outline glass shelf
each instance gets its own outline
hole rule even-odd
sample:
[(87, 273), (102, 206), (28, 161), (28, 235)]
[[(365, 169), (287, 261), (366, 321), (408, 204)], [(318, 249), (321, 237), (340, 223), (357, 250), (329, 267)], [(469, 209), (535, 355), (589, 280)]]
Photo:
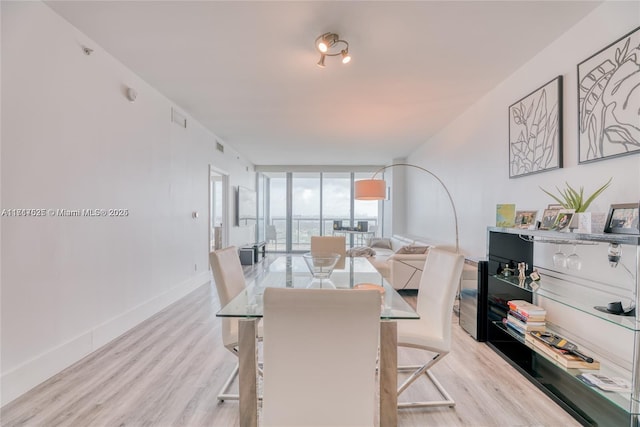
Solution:
[[(640, 315), (626, 316), (608, 313), (604, 307), (613, 302), (620, 301), (625, 309), (633, 305), (640, 310), (640, 235), (595, 234), (488, 227), (487, 243), (488, 273), (486, 300), (487, 341), (493, 348), (526, 374), (529, 380), (576, 412), (571, 414), (584, 425), (638, 425), (640, 409)], [(547, 312), (546, 328), (576, 343), (583, 351), (598, 360), (600, 365), (570, 364), (579, 368), (567, 368), (567, 363), (541, 345), (503, 324), (501, 320), (508, 314), (507, 301), (513, 299), (526, 300), (545, 308)], [(591, 386), (578, 377), (586, 373), (597, 373), (613, 378), (619, 377), (631, 382), (633, 389), (629, 392), (610, 392)], [(528, 275), (524, 280), (519, 280), (517, 271), (504, 275), (504, 264), (511, 269), (522, 262), (527, 265), (527, 274), (534, 270), (540, 275), (540, 280), (533, 282)], [(611, 258), (612, 244), (619, 244), (620, 259)]]
[(596, 370), (590, 369), (580, 369), (566, 368), (558, 362), (537, 349), (521, 334), (503, 324), (500, 320), (491, 322), (498, 328), (519, 342), (535, 352), (535, 354), (543, 358), (550, 363), (568, 373), (575, 382), (591, 390), (620, 408), (627, 412), (631, 411), (631, 392), (619, 392), (605, 391), (593, 386), (589, 386), (577, 377), (582, 374), (587, 373), (597, 373), (611, 377), (630, 377), (630, 373), (623, 375), (619, 370), (615, 370), (611, 368), (606, 360), (598, 360), (600, 363), (600, 369)]
[(533, 230), (512, 228), (488, 227), (488, 231), (519, 235), (522, 236), (529, 236), (533, 239), (531, 241), (545, 240), (567, 242), (579, 241), (590, 242), (603, 242), (636, 245), (640, 245), (640, 235), (629, 235), (605, 233), (584, 233), (562, 232), (546, 230)]
[[(557, 279), (552, 276), (541, 271), (541, 280), (535, 282), (527, 278), (523, 281), (519, 280), (517, 276), (511, 276), (493, 275), (492, 277), (500, 281), (521, 289), (531, 292), (534, 296), (546, 298), (587, 314), (601, 319), (632, 331), (640, 331), (640, 323), (637, 319), (637, 316), (624, 316), (611, 314), (597, 310), (593, 307), (605, 305), (608, 300), (607, 295), (594, 289), (589, 289), (583, 288), (584, 292), (576, 292), (575, 284), (568, 283), (566, 278), (561, 279)], [(533, 303), (538, 303), (535, 299)]]

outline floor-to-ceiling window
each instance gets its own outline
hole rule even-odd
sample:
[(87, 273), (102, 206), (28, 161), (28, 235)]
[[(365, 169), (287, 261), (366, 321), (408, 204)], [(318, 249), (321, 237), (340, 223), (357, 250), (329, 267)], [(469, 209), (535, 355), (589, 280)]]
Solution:
[[(359, 222), (367, 222), (368, 231), (372, 231), (377, 232), (379, 225), (379, 207), (380, 205), (378, 201), (354, 200), (354, 226), (357, 226)], [(371, 179), (371, 173), (354, 173), (354, 181), (362, 179)]]
[(265, 196), (264, 200), (265, 206), (265, 239), (267, 243), (267, 250), (272, 251), (286, 251), (287, 217), (287, 173), (270, 173), (265, 175), (264, 187)]
[(266, 194), (265, 187), (265, 177), (261, 174), (257, 174), (256, 178), (257, 198), (257, 212), (256, 241), (259, 242), (266, 241), (265, 213), (266, 209), (265, 194)]
[(337, 221), (340, 226), (351, 226), (351, 173), (347, 172), (340, 172), (336, 173), (322, 173), (322, 191), (323, 235), (331, 235), (333, 228), (334, 221)]
[(291, 180), (291, 204), (292, 208), (291, 223), (291, 251), (306, 251), (310, 250), (310, 240), (312, 235), (321, 235), (321, 192), (320, 173), (293, 173)]
[[(264, 193), (264, 232), (258, 230), (258, 236), (264, 235), (268, 251), (283, 252), (304, 252), (310, 250), (310, 240), (312, 235), (332, 235), (334, 221), (345, 227), (357, 227), (359, 222), (365, 222), (369, 230), (377, 231), (379, 223), (379, 201), (357, 201), (352, 199), (354, 180), (370, 178), (371, 173), (349, 172), (296, 171), (294, 172), (262, 172), (258, 182), (264, 183), (257, 187)], [(355, 244), (348, 239), (347, 245)]]

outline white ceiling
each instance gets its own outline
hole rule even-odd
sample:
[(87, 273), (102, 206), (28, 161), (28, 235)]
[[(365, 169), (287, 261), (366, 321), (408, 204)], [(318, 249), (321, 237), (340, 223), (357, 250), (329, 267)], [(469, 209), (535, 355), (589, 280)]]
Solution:
[[(594, 1), (421, 1), (355, 1), (293, 2), (197, 1), (49, 1), (49, 6), (165, 95), (256, 165), (383, 164), (408, 154), (600, 4)], [(330, 30), (349, 42), (353, 61), (345, 66), (336, 58), (327, 58), (325, 69), (316, 66), (319, 56), (313, 47), (316, 36)], [(541, 76), (540, 81), (531, 81), (532, 90), (549, 76)]]

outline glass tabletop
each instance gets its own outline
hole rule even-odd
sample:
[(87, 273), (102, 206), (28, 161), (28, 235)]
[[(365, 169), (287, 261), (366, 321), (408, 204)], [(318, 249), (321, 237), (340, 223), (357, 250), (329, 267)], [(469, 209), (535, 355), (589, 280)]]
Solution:
[(258, 318), (263, 316), (263, 302), (262, 298), (265, 288), (270, 287), (348, 289), (352, 289), (359, 284), (368, 284), (382, 287), (381, 296), (382, 301), (381, 314), (381, 319), (419, 319), (419, 315), (364, 257), (346, 258), (344, 269), (334, 269), (329, 280), (325, 279), (321, 281), (313, 278), (301, 255), (294, 255), (280, 256), (256, 275), (256, 279), (247, 285), (247, 287), (215, 315), (219, 317), (253, 317)]

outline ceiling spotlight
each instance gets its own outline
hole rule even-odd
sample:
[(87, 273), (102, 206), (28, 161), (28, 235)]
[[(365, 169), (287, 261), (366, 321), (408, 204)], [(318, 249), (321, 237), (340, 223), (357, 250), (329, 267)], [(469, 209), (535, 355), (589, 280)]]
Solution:
[(337, 42), (339, 38), (337, 34), (328, 32), (320, 36), (316, 40), (316, 47), (321, 53), (325, 53)]
[[(318, 37), (315, 42), (316, 48), (320, 53), (321, 55), (320, 59), (317, 65), (323, 68), (325, 67), (325, 56), (341, 56), (344, 64), (351, 62), (351, 57), (349, 54), (349, 43), (340, 39), (338, 34), (329, 32), (327, 32)], [(340, 47), (336, 45), (341, 44)]]
[(342, 50), (341, 54), (342, 58), (342, 63), (345, 64), (349, 63), (351, 61), (351, 57), (348, 52), (348, 50), (344, 49), (346, 50)]

